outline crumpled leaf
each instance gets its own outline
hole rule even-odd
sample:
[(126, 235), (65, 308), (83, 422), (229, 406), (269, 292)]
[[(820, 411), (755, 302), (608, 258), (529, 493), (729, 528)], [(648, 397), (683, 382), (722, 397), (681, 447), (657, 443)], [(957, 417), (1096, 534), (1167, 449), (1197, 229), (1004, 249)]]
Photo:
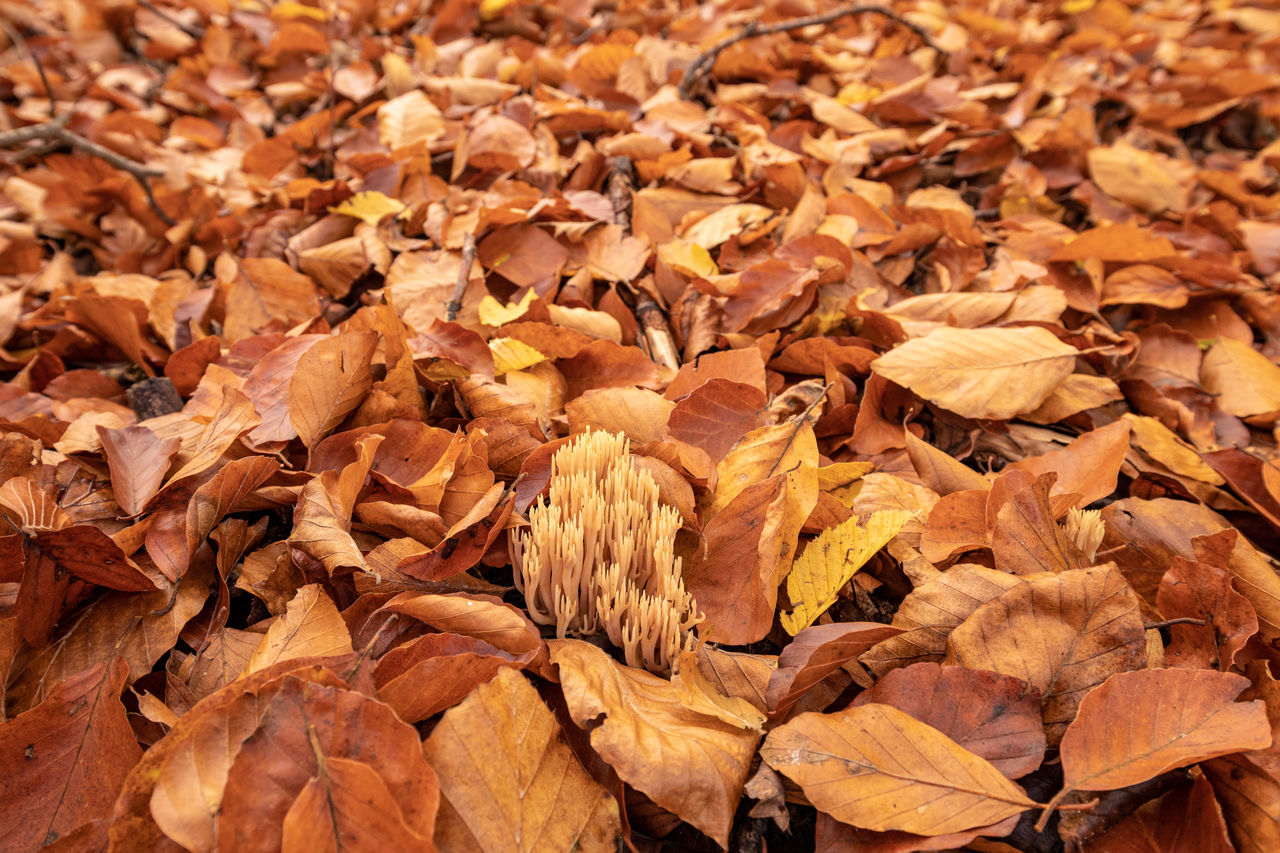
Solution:
[(246, 668), (245, 673), (249, 674), (277, 663), (292, 659), (348, 655), (353, 651), (349, 632), (335, 605), (319, 584), (309, 584), (300, 588), (284, 614), (271, 624)]
[(1028, 576), (1025, 581), (976, 609), (947, 637), (946, 663), (1004, 673), (1023, 679), (1041, 691), (1044, 721), (1050, 744), (1055, 744), (1075, 715), (1083, 695), (1117, 671), (1139, 668), (1146, 663), (1145, 637), (1138, 599), (1113, 564), (1099, 567)]
[[(760, 735), (685, 708), (671, 683), (641, 670), (618, 665), (603, 651), (579, 640), (550, 640), (552, 662), (558, 665), (569, 714), (582, 727), (603, 716), (603, 721), (590, 730), (590, 744), (623, 780), (724, 846), (728, 847), (729, 831)], [(670, 773), (669, 767), (680, 767), (680, 773)]]

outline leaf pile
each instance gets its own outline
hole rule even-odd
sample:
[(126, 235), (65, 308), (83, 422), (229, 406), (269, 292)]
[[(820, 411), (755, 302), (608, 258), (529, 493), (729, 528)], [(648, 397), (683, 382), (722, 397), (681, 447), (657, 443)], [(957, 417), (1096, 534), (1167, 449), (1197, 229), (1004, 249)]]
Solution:
[[(0, 200), (0, 680), (0, 846), (7, 850), (615, 850), (616, 838), (646, 849), (991, 850), (1280, 850), (1280, 452), (1280, 14), (1264, 3), (907, 3), (856, 14), (825, 3), (357, 2), (15, 0), (2, 5)], [(603, 638), (558, 638), (529, 619), (513, 579), (509, 543), (545, 490), (555, 450), (588, 428), (617, 432), (683, 523), (673, 545), (700, 611), (702, 644), (662, 676), (626, 666)]]

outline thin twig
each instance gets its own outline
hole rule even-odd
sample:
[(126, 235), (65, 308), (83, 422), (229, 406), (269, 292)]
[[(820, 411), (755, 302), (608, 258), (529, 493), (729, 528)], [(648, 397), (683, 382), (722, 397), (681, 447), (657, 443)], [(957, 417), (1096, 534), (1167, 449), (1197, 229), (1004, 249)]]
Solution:
[(763, 26), (757, 20), (748, 24), (739, 33), (725, 38), (698, 56), (685, 72), (678, 87), (679, 98), (688, 100), (694, 87), (702, 77), (709, 72), (720, 53), (737, 43), (754, 37), (788, 32), (812, 26), (829, 24), (843, 17), (862, 14), (875, 14), (880, 15), (912, 31), (928, 46), (945, 58), (948, 54), (933, 41), (924, 29), (884, 7), (872, 5), (853, 5), (823, 13)]
[(6, 147), (23, 143), (34, 140), (47, 140), (55, 138), (55, 132), (64, 127), (69, 121), (71, 116), (68, 114), (44, 123), (0, 132), (0, 147)]
[(476, 257), (476, 244), (474, 234), (468, 232), (464, 238), (464, 242), (459, 273), (452, 299), (446, 304), (447, 320), (451, 322), (455, 321), (462, 307), (465, 291), (469, 281), (471, 270)]
[(29, 46), (20, 32), (6, 20), (0, 17), (0, 25), (14, 44), (29, 55), (35, 67), (49, 101), (49, 115), (51, 120), (56, 119), (56, 104), (55, 97), (44, 68), (37, 55)]
[(66, 128), (72, 117), (70, 113), (60, 116), (53, 115), (54, 97), (42, 67), (35, 55), (18, 33), (6, 24), (4, 28), (15, 43), (25, 47), (35, 63), (50, 100), (51, 119), (42, 124), (0, 132), (0, 148), (36, 140), (55, 141), (82, 150), (105, 161), (113, 167), (132, 175), (142, 188), (151, 209), (166, 225), (172, 226), (177, 224), (160, 206), (147, 181), (147, 177), (159, 177), (165, 175), (163, 171), (127, 158)]
[(1185, 624), (1201, 626), (1207, 625), (1206, 620), (1188, 617), (1180, 617), (1154, 623), (1144, 624), (1144, 629), (1148, 630), (1163, 628), (1179, 624)]
[(150, 12), (183, 32), (190, 37), (198, 41), (204, 38), (205, 33), (198, 28), (186, 24), (152, 4), (149, 0), (138, 0), (138, 6)]
[[(628, 282), (619, 282), (618, 293), (632, 311), (643, 334), (644, 348), (650, 359), (673, 370), (679, 369), (680, 357), (664, 311), (648, 293)], [(615, 156), (609, 162), (609, 171), (605, 181), (607, 195), (613, 207), (615, 224), (621, 226), (626, 234), (631, 234), (631, 216), (634, 185), (634, 171), (630, 159), (624, 156)]]

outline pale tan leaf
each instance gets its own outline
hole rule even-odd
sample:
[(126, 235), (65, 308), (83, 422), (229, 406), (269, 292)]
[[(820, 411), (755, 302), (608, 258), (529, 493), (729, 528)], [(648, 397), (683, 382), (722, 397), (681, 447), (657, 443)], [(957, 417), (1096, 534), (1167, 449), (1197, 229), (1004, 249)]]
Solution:
[(988, 762), (961, 747), (944, 734), (891, 706), (872, 703), (828, 715), (807, 712), (770, 733), (760, 753), (770, 766), (799, 784), (815, 807), (845, 823), (877, 831), (897, 830), (931, 837), (992, 824), (1037, 805), (1026, 794)]
[(1041, 327), (961, 329), (941, 327), (924, 337), (907, 341), (872, 362), (871, 370), (944, 408), (968, 418), (1005, 419), (1036, 409), (1073, 372), (1078, 351)]
[(340, 424), (361, 402), (372, 386), (371, 361), (378, 337), (376, 332), (368, 330), (344, 333), (326, 338), (308, 349), (300, 358), (289, 389), (290, 421), (305, 445), (310, 447)]

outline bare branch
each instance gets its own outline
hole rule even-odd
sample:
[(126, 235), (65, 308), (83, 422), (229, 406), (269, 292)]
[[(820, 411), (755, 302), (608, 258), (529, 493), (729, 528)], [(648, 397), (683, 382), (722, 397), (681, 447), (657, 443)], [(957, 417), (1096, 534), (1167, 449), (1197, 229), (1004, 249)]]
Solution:
[(912, 31), (928, 46), (944, 57), (949, 54), (933, 42), (925, 30), (885, 7), (870, 5), (851, 5), (825, 13), (808, 16), (765, 26), (753, 21), (737, 34), (725, 38), (698, 56), (685, 72), (678, 87), (679, 97), (688, 101), (693, 89), (704, 75), (708, 73), (720, 54), (733, 45), (750, 38), (792, 31), (812, 26), (829, 24), (846, 16), (876, 13)]

